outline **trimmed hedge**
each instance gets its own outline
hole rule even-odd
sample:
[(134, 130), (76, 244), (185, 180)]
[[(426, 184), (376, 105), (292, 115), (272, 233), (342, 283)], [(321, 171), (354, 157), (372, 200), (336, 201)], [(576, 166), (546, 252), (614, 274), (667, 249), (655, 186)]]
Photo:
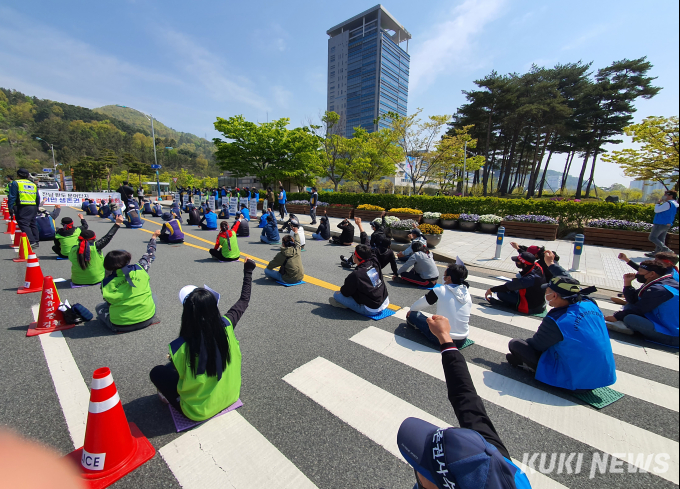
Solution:
[[(320, 193), (320, 199), (330, 203), (342, 203), (357, 206), (361, 204), (373, 204), (387, 209), (408, 207), (418, 209), (426, 212), (482, 214), (510, 215), (531, 214), (544, 215), (558, 219), (563, 227), (576, 227), (581, 228), (591, 219), (617, 219), (652, 223), (654, 213), (652, 204), (637, 204), (594, 202), (584, 202), (520, 199), (507, 199), (492, 197), (453, 197), (409, 196), (389, 194), (371, 194), (337, 193)], [(288, 199), (308, 199), (308, 193), (290, 193)]]

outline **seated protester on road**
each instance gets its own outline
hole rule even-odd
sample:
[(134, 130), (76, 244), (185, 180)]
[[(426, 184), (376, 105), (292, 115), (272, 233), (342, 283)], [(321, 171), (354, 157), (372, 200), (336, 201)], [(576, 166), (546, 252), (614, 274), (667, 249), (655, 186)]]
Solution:
[(555, 276), (541, 288), (545, 289), (545, 299), (552, 308), (543, 320), (534, 336), (526, 340), (512, 339), (509, 343), (510, 353), (505, 356), (511, 365), (518, 366), (524, 364), (536, 372), (535, 379), (553, 386), (571, 390), (595, 389), (612, 385), (616, 382), (616, 369), (611, 344), (604, 317), (596, 303), (586, 295), (597, 290), (594, 286), (581, 290), (579, 281), (570, 277)]
[(159, 238), (161, 242), (172, 243), (180, 243), (184, 242), (184, 234), (182, 229), (180, 220), (166, 211), (162, 216), (163, 221), (165, 221), (161, 229), (161, 232)]
[[(673, 279), (677, 281), (680, 279), (680, 276), (678, 272), (678, 266), (679, 256), (672, 252), (659, 252), (655, 254), (654, 259), (662, 262), (668, 266), (668, 271), (666, 272), (671, 274)], [(639, 269), (639, 265), (628, 258), (626, 254), (620, 253), (617, 258), (627, 263), (626, 264), (637, 271)]]
[(433, 289), (414, 303), (407, 314), (407, 323), (418, 329), (434, 344), (439, 344), (439, 340), (430, 332), (426, 316), (420, 311), (429, 305), (437, 304), (436, 315), (446, 317), (451, 325), (451, 339), (458, 348), (462, 347), (469, 334), (469, 321), (472, 305), (472, 299), (468, 291), (469, 285), (465, 280), (468, 275), (467, 267), (455, 263), (448, 266), (444, 274), (444, 285)]
[(186, 221), (188, 225), (196, 225), (196, 226), (200, 225), (201, 218), (199, 212), (196, 208), (192, 206), (192, 207), (187, 209), (187, 213), (189, 217), (188, 217)]
[(150, 201), (145, 199), (144, 201), (143, 199), (142, 215), (152, 215), (153, 213), (153, 209)]
[(354, 226), (350, 223), (348, 219), (345, 219), (336, 226), (341, 230), (341, 234), (338, 238), (338, 236), (331, 237), (329, 241), (331, 244), (347, 246), (351, 246), (354, 242)]
[(218, 216), (219, 219), (229, 219), (230, 215), (229, 210), (229, 208), (227, 204), (222, 204), (222, 206)]
[(81, 210), (86, 212), (89, 216), (89, 208), (90, 200), (86, 198), (85, 198), (82, 203), (81, 206)]
[(214, 213), (210, 207), (207, 207), (204, 215), (201, 219), (199, 223), (202, 230), (217, 230), (217, 214)]
[(123, 222), (123, 217), (119, 216), (116, 222), (106, 234), (105, 236), (95, 242), (96, 238), (95, 232), (89, 229), (82, 231), (78, 238), (78, 242), (71, 250), (69, 254), (69, 259), (71, 263), (71, 282), (76, 285), (92, 285), (100, 283), (104, 278), (106, 274), (104, 266), (104, 257), (102, 252), (103, 248), (107, 246), (120, 227)]
[(394, 280), (400, 279), (406, 282), (425, 287), (434, 287), (439, 279), (439, 272), (431, 252), (421, 242), (415, 242), (410, 246), (413, 252), (408, 259), (399, 269), (397, 275), (393, 276)]
[(110, 202), (109, 205), (110, 211), (110, 215), (109, 213), (108, 218), (111, 222), (115, 222), (116, 218), (123, 215), (121, 210), (115, 202)]
[[(373, 252), (379, 261), (383, 270), (389, 263), (393, 275), (398, 275), (398, 270), (396, 260), (393, 252), (390, 247), (391, 243), (391, 239), (386, 236), (384, 226), (376, 218), (371, 224), (373, 232), (370, 239), (370, 245)], [(360, 240), (361, 244), (369, 244), (369, 240), (367, 235), (363, 230), (361, 218), (354, 218), (360, 232)], [(340, 255), (341, 263), (343, 267), (351, 268), (355, 265), (352, 256), (346, 259), (344, 255)]]
[(237, 240), (237, 233), (240, 226), (240, 222), (238, 219), (230, 231), (227, 220), (220, 223), (220, 232), (217, 237), (215, 247), (209, 250), (210, 255), (214, 258), (220, 261), (234, 261), (240, 259), (240, 252)]
[(297, 240), (299, 241), (301, 250), (305, 250), (306, 238), (304, 233), (304, 229), (298, 221), (291, 221), (290, 226), (291, 227), (290, 236), (294, 237), (297, 236)]
[(240, 209), (241, 216), (247, 221), (250, 221), (250, 212), (246, 204), (241, 204)]
[[(492, 304), (512, 309), (525, 314), (535, 314), (542, 313), (545, 309), (545, 294), (541, 286), (546, 283), (541, 267), (535, 263), (536, 257), (528, 252), (523, 252), (511, 258), (520, 270), (520, 277), (514, 278), (510, 281), (500, 285), (489, 288), (485, 294), (485, 299)], [(499, 299), (492, 298), (494, 291)]]
[(144, 223), (141, 218), (139, 208), (132, 208), (127, 211), (127, 220), (124, 221), (125, 226), (129, 228), (142, 228)]
[(288, 232), (292, 229), (290, 225), (292, 221), (299, 222), (298, 217), (294, 214), (290, 213), (289, 215), (289, 219), (283, 224), (281, 229), (279, 231), (283, 233)]
[[(549, 282), (554, 275), (567, 276), (571, 276), (564, 268), (559, 265), (559, 261), (560, 257), (554, 251), (546, 250), (544, 246), (540, 247), (535, 245), (529, 246), (520, 245), (515, 242), (511, 242), (510, 245), (521, 253), (527, 251), (536, 257), (536, 263), (542, 268), (546, 281)], [(545, 253), (551, 253), (553, 270), (551, 270), (549, 265), (545, 259)]]
[(234, 333), (235, 328), (249, 304), (252, 284), (252, 272), (255, 268), (255, 261), (247, 260), (244, 264), (244, 276), (239, 299), (223, 317), (218, 310), (220, 295), (205, 288), (186, 286), (181, 289), (179, 297), (183, 307), (179, 337), (169, 344), (170, 363), (154, 367), (150, 373), (150, 380), (156, 387), (162, 401), (168, 403), (193, 421), (204, 421), (214, 416), (236, 402), (240, 398), (241, 380), (241, 349)]
[(260, 241), (267, 244), (279, 243), (280, 239), (280, 236), (277, 225), (277, 221), (275, 215), (270, 208), (264, 216), (266, 217), (267, 223), (263, 229), (260, 237)]
[(95, 201), (91, 200), (88, 206), (87, 211), (87, 215), (91, 215), (95, 216), (98, 215), (98, 208)]
[(291, 284), (298, 283), (304, 279), (304, 270), (301, 257), (301, 251), (299, 241), (297, 237), (288, 235), (283, 237), (280, 251), (268, 264), (264, 272), (267, 277), (276, 280)]
[(445, 379), (449, 398), (460, 427), (438, 427), (422, 419), (410, 417), (403, 421), (397, 434), (397, 444), (404, 459), (414, 468), (416, 480), (414, 488), (433, 489), (457, 488), (518, 489), (531, 489), (527, 476), (511, 460), (510, 454), (500, 438), (485, 409), (484, 403), (477, 393), (464, 357), (451, 341), (449, 321), (445, 317), (436, 315), (427, 320), (431, 332), (439, 341)]
[(152, 207), (151, 205), (151, 213), (152, 217), (162, 217), (163, 214), (163, 210), (161, 205), (159, 201), (156, 201)]
[(320, 222), (315, 233), (312, 234), (312, 238), (316, 240), (322, 240), (329, 241), (331, 236), (330, 231), (330, 224), (326, 215), (325, 215), (320, 218)]
[(402, 262), (407, 261), (410, 256), (413, 252), (412, 246), (414, 242), (419, 242), (426, 246), (427, 246), (427, 242), (422, 233), (418, 228), (413, 228), (408, 235), (408, 236), (411, 241), (411, 244), (404, 251), (397, 253), (397, 260)]
[[(611, 316), (606, 317), (607, 325), (610, 330), (628, 334), (639, 333), (651, 341), (678, 348), (680, 314), (679, 309), (679, 285), (669, 272), (667, 264), (659, 260), (654, 259), (641, 262), (637, 273), (628, 273), (623, 276), (624, 283), (623, 294), (628, 304), (620, 311)], [(633, 279), (643, 284), (639, 289), (635, 289), (632, 284)], [(625, 328), (613, 323), (617, 321), (623, 321)]]
[(155, 316), (156, 309), (150, 286), (150, 279), (147, 271), (155, 258), (156, 244), (156, 239), (160, 233), (160, 230), (154, 232), (147, 246), (147, 251), (140, 259), (137, 264), (130, 265), (132, 257), (129, 252), (122, 250), (115, 250), (108, 253), (104, 260), (104, 267), (108, 273), (101, 285), (104, 302), (96, 306), (97, 317), (106, 327), (116, 332), (126, 332), (138, 330), (160, 322)]
[(383, 277), (379, 262), (368, 245), (358, 244), (352, 257), (357, 267), (346, 278), (342, 287), (328, 300), (332, 306), (342, 308), (349, 308), (363, 315), (370, 316), (376, 316), (382, 313), (389, 305), (388, 293)]
[(101, 205), (100, 205), (98, 214), (100, 218), (107, 218), (110, 216), (111, 212), (110, 206), (106, 200), (102, 200)]
[(121, 195), (121, 199), (124, 204), (129, 208), (129, 202), (132, 201), (134, 202), (134, 189), (130, 185), (128, 181), (124, 181), (120, 187), (116, 191)]
[(56, 234), (55, 221), (59, 215), (61, 206), (59, 205), (55, 205), (55, 209), (49, 214), (45, 208), (40, 208), (36, 216), (36, 224), (38, 228), (39, 240), (44, 241), (54, 240)]
[(82, 231), (88, 229), (88, 225), (82, 214), (78, 214), (78, 216), (81, 220), (81, 226), (75, 228), (73, 219), (69, 217), (63, 217), (61, 220), (62, 227), (56, 231), (54, 239), (54, 245), (52, 249), (60, 258), (68, 258), (70, 252), (72, 247), (77, 245), (79, 237)]
[[(238, 211), (235, 215), (236, 220), (232, 226), (232, 230), (236, 231), (238, 237), (249, 237), (249, 221), (243, 218), (242, 214)], [(238, 222), (239, 224), (238, 228), (235, 227)]]
[(173, 200), (173, 201), (170, 212), (175, 214), (180, 219), (182, 215), (182, 211), (179, 204), (176, 200)]

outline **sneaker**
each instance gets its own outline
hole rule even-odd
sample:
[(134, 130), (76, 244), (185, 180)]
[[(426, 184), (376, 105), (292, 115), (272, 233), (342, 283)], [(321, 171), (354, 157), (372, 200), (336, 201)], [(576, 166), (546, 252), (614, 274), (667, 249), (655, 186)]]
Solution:
[(329, 303), (333, 306), (339, 308), (348, 309), (346, 306), (338, 302), (334, 297), (330, 297), (329, 299)]
[(157, 390), (157, 394), (160, 400), (165, 404), (169, 404), (169, 402), (165, 396)]
[(649, 252), (651, 253), (646, 253), (644, 254), (646, 257), (653, 258), (656, 256), (656, 252)]
[(511, 353), (507, 353), (506, 355), (506, 359), (511, 366), (516, 367), (521, 367), (523, 363), (521, 360)]
[(39, 242), (34, 242), (36, 243), (31, 243), (30, 245), (32, 249), (40, 248), (39, 247)]
[(628, 335), (633, 335), (634, 331), (626, 326), (622, 321), (618, 321), (614, 322), (605, 322), (608, 330)]

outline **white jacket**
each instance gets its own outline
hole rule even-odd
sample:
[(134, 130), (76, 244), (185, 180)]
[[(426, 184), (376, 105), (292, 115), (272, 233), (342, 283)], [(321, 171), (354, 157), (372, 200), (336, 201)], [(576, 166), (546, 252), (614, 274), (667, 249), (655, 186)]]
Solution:
[[(463, 340), (468, 337), (469, 331), (469, 321), (472, 303), (471, 297), (465, 285), (457, 285), (449, 284), (436, 286), (431, 292), (417, 300), (411, 307), (411, 311), (419, 311), (428, 306), (436, 302), (437, 306), (436, 314), (447, 317), (450, 323), (451, 329), (450, 335), (453, 340)], [(431, 296), (435, 293), (436, 297)]]

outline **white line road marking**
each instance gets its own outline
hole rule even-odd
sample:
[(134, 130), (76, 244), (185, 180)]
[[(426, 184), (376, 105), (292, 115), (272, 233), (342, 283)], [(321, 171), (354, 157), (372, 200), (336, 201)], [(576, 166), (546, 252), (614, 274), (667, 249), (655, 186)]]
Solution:
[[(678, 388), (673, 387), (617, 370), (617, 382), (610, 387), (632, 397), (638, 398), (665, 408), (678, 412), (680, 408), (680, 392)], [(502, 353), (508, 353), (508, 343), (512, 338), (471, 326), (469, 336), (479, 346)], [(396, 312), (394, 316), (405, 321), (408, 308), (403, 308)], [(428, 312), (420, 311), (425, 315), (432, 316)]]
[(265, 487), (269, 488), (312, 489), (316, 487), (297, 467), (237, 412), (233, 411), (225, 415), (211, 420), (181, 436), (159, 450), (161, 455), (182, 487), (186, 489), (201, 489), (209, 487), (244, 489)]
[[(285, 381), (318, 404), (404, 462), (396, 442), (398, 430), (402, 422), (408, 417), (416, 417), (441, 427), (450, 425), (439, 419), (346, 370), (321, 357), (318, 357), (283, 377)], [(534, 488), (556, 489), (565, 487), (541, 474), (528, 474)]]
[[(678, 443), (669, 439), (570, 401), (472, 364), (467, 364), (477, 391), (481, 398), (548, 428), (609, 454), (636, 453), (654, 454), (665, 453), (670, 455), (670, 469), (665, 473), (656, 475), (677, 484), (679, 480), (678, 463), (680, 456)], [(374, 327), (369, 327), (354, 336), (350, 340), (445, 382), (440, 353), (414, 342)]]
[[(89, 390), (80, 372), (63, 335), (61, 331), (39, 335), (41, 343), (47, 363), (69, 432), (75, 449), (83, 446), (87, 419), (90, 394)], [(38, 317), (39, 305), (33, 305), (32, 310), (36, 322)]]

